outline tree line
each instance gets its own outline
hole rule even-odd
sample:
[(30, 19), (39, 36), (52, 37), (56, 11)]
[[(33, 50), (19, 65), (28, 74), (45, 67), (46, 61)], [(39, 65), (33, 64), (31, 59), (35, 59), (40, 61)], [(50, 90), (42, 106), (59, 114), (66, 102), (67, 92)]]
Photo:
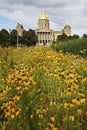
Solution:
[[(22, 36), (18, 36), (18, 34), (16, 30), (16, 29), (9, 30), (9, 33), (6, 29), (2, 29), (1, 31), (0, 29), (0, 46), (4, 46), (2, 47), (7, 46), (7, 47), (10, 46), (17, 46), (17, 44), (23, 46), (32, 46), (36, 45), (37, 41), (38, 43), (38, 39), (37, 35), (36, 35), (34, 30), (30, 29), (28, 31), (24, 30), (23, 32), (23, 36), (21, 37)], [(80, 37), (79, 35), (75, 34), (72, 36), (67, 36), (67, 35), (63, 33), (62, 35), (58, 36), (56, 42), (62, 41), (66, 41), (76, 39), (80, 39)], [(87, 38), (87, 34), (83, 34), (83, 36), (81, 38)]]
[[(58, 36), (56, 42), (63, 41), (61, 42), (66, 41), (67, 41), (75, 39), (80, 39), (80, 37), (79, 35), (75, 34), (71, 36), (67, 36), (64, 32), (63, 34)], [(81, 38), (87, 38), (87, 34), (83, 34), (83, 36)]]
[(2, 29), (1, 31), (0, 29), (0, 46), (4, 46), (2, 47), (7, 46), (7, 47), (10, 46), (17, 46), (17, 41), (18, 43), (18, 45), (25, 46), (26, 45), (27, 46), (36, 45), (36, 44), (38, 40), (38, 39), (36, 35), (34, 30), (30, 29), (28, 31), (24, 30), (23, 33), (23, 37), (19, 36), (18, 35), (17, 31), (15, 29), (9, 30), (9, 33), (6, 29)]

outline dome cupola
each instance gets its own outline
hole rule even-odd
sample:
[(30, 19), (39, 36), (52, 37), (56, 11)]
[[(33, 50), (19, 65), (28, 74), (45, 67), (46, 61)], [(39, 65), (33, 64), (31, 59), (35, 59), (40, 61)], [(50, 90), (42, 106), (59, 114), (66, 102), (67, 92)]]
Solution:
[(67, 23), (64, 27), (63, 31), (67, 36), (71, 36), (71, 26)]
[(45, 12), (45, 9), (43, 9), (43, 11), (39, 17), (39, 19), (47, 19), (48, 21), (48, 17)]

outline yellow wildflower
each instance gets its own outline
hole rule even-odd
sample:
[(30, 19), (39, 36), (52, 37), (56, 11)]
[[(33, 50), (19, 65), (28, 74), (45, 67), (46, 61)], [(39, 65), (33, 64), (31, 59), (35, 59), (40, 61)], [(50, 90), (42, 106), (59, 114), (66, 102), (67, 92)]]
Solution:
[(55, 117), (53, 116), (50, 118), (53, 123), (55, 121)]
[(67, 96), (71, 96), (71, 92), (67, 92), (66, 94)]
[(49, 128), (45, 128), (45, 130), (49, 130)]
[(64, 103), (64, 108), (67, 108), (68, 107), (68, 103)]
[(76, 102), (76, 105), (80, 105), (80, 101), (78, 99)]
[(14, 119), (15, 118), (14, 114), (10, 116), (12, 117), (10, 118)]
[(80, 101), (76, 99), (72, 99), (72, 103), (75, 103), (76, 105), (80, 105)]
[(82, 103), (85, 103), (86, 102), (86, 98), (84, 98), (80, 99), (81, 104)]
[(55, 106), (56, 104), (56, 102), (52, 101), (50, 101), (50, 106)]
[(69, 118), (70, 121), (74, 121), (74, 117), (75, 119), (74, 115), (71, 115)]
[(81, 109), (77, 109), (77, 111), (80, 115), (82, 112), (82, 110)]
[(9, 112), (5, 112), (5, 115), (6, 117), (11, 115), (10, 114)]
[(52, 128), (56, 127), (53, 125), (55, 124), (50, 123), (47, 124)]
[(38, 114), (39, 119), (43, 119), (43, 114)]
[(11, 111), (14, 112), (15, 112), (15, 108), (12, 108)]
[(30, 119), (33, 119), (34, 115), (32, 113), (30, 116)]

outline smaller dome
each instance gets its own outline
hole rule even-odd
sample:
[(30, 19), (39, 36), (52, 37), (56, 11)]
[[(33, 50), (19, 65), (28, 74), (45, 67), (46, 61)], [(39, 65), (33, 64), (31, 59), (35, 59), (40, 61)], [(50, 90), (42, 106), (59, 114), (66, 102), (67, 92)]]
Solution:
[(68, 28), (71, 29), (71, 26), (68, 24), (67, 23), (64, 27), (64, 29)]
[(39, 19), (47, 19), (48, 21), (48, 16), (46, 14), (44, 8), (42, 13), (39, 17)]
[(19, 28), (23, 28), (23, 25), (19, 22), (18, 21), (17, 26), (16, 28), (21, 27)]

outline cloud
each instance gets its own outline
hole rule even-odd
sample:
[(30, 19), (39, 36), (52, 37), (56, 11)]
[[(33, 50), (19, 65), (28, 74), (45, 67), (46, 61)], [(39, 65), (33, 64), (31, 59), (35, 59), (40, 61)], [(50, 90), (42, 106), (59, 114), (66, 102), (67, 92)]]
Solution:
[(9, 0), (1, 0), (0, 3), (0, 16), (2, 16), (9, 19), (13, 20), (16, 24), (19, 21), (21, 21), (25, 28), (31, 28), (36, 29), (37, 27), (37, 23), (38, 17), (41, 13), (42, 9), (45, 8), (46, 10), (46, 12), (49, 17), (50, 23), (50, 27), (54, 29), (55, 30), (62, 30), (67, 21), (69, 22), (72, 28), (72, 32), (75, 33), (82, 34), (87, 32), (86, 27), (87, 29), (87, 0), (53, 0), (48, 0), (50, 1), (44, 0), (19, 0), (15, 1)]

